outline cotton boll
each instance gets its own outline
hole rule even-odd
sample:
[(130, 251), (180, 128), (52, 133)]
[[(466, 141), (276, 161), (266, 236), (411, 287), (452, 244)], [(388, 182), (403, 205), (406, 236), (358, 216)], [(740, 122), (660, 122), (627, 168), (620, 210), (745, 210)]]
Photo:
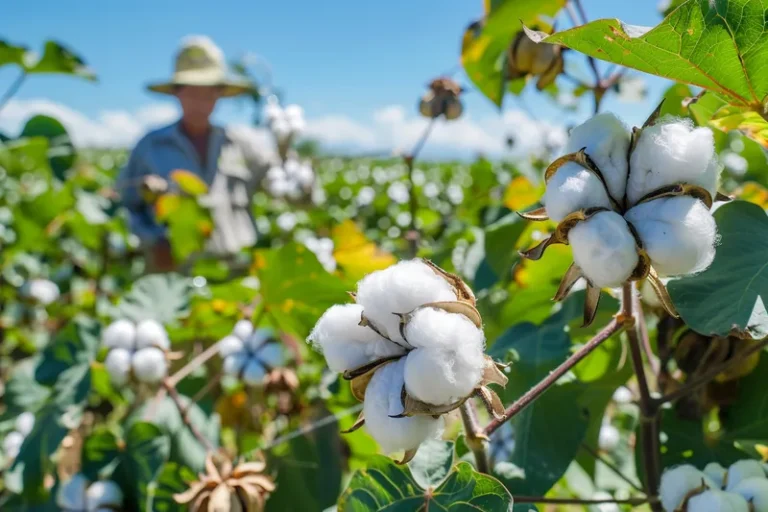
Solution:
[(105, 367), (110, 377), (111, 382), (117, 386), (122, 386), (126, 384), (130, 377), (132, 355), (130, 351), (123, 348), (115, 348), (109, 351), (105, 360)]
[(16, 419), (14, 424), (15, 426), (15, 430), (21, 434), (26, 437), (30, 434), (34, 427), (35, 423), (35, 415), (30, 412), (22, 412)]
[(723, 486), (726, 472), (726, 468), (719, 464), (720, 463), (712, 462), (705, 466), (703, 471), (705, 475), (711, 479), (715, 484), (717, 488), (722, 488)]
[(386, 269), (369, 274), (358, 283), (357, 302), (364, 308), (365, 316), (379, 328), (389, 339), (404, 343), (399, 331), (400, 319), (395, 313), (408, 313), (425, 303), (444, 301), (455, 301), (457, 297), (451, 285), (422, 261), (417, 259), (401, 262)]
[[(692, 490), (701, 487), (702, 482), (708, 480), (705, 474), (691, 465), (681, 465), (665, 470), (662, 475), (659, 492), (662, 505), (666, 512), (671, 512), (677, 508), (682, 502), (687, 494)], [(715, 487), (714, 482), (711, 487)]]
[[(595, 505), (595, 509), (599, 512), (620, 512), (620, 508), (618, 504), (614, 503), (602, 503)], [(592, 495), (591, 499), (596, 500), (614, 500), (615, 498), (610, 493), (603, 491), (597, 491)]]
[(607, 451), (609, 452), (614, 450), (618, 447), (620, 440), (620, 434), (618, 429), (612, 425), (608, 424), (603, 424), (600, 429), (598, 443), (600, 450)]
[(244, 352), (236, 352), (225, 357), (222, 367), (223, 372), (228, 375), (238, 376), (249, 360), (249, 356), (247, 352), (243, 351)]
[(19, 432), (13, 431), (8, 433), (4, 439), (2, 444), (3, 452), (7, 457), (11, 459), (15, 459), (19, 452), (24, 440), (24, 435)]
[(32, 279), (25, 284), (27, 296), (46, 306), (52, 303), (58, 299), (60, 295), (60, 291), (58, 287), (54, 282), (47, 279)]
[(251, 334), (245, 341), (245, 347), (250, 353), (254, 353), (271, 338), (271, 331), (264, 329), (260, 329)]
[(111, 323), (103, 332), (103, 342), (106, 347), (111, 348), (121, 348), (131, 350), (135, 348), (136, 327), (131, 321), (124, 319), (120, 319)]
[(748, 512), (749, 508), (747, 502), (741, 496), (732, 494), (717, 490), (708, 490), (691, 498), (688, 502), (687, 510), (694, 512)]
[(241, 340), (245, 341), (253, 332), (254, 328), (253, 324), (249, 321), (244, 319), (238, 321), (235, 325), (233, 329), (232, 334)]
[(131, 364), (134, 375), (139, 382), (150, 383), (156, 383), (163, 379), (167, 373), (167, 363), (164, 352), (158, 348), (154, 347), (148, 347), (139, 350), (133, 354)]
[(595, 116), (571, 130), (570, 137), (565, 149), (565, 153), (572, 153), (586, 147), (585, 152), (593, 161), (600, 170), (608, 186), (611, 196), (619, 202), (624, 196), (627, 174), (627, 155), (630, 143), (630, 135), (625, 125), (613, 113), (603, 113)]
[(265, 375), (265, 368), (257, 357), (251, 357), (248, 361), (244, 368), (242, 376), (244, 382), (248, 385), (253, 386), (261, 384)]
[(401, 414), (403, 410), (401, 399), (401, 393), (404, 380), (404, 373), (405, 361), (401, 359), (376, 370), (365, 392), (364, 407), (365, 426), (368, 431), (386, 453), (417, 448), (423, 442), (429, 438), (437, 437), (442, 425), (442, 418), (434, 419), (429, 416), (418, 416), (399, 418), (392, 418), (391, 416)]
[(240, 338), (233, 335), (229, 335), (222, 339), (219, 343), (219, 354), (223, 359), (233, 354), (244, 350), (244, 342)]
[(714, 258), (717, 238), (716, 224), (713, 217), (702, 202), (689, 196), (661, 198), (635, 206), (626, 213), (625, 217), (635, 228), (658, 274), (666, 276), (684, 275), (701, 271), (707, 268)]
[(372, 361), (386, 357), (404, 354), (404, 349), (396, 344), (383, 338), (369, 327), (363, 327), (359, 325), (363, 311), (362, 306), (356, 304), (334, 305), (326, 311), (318, 321), (308, 339), (315, 349), (322, 352), (330, 369), (336, 372), (341, 372), (361, 366)]
[(731, 491), (742, 481), (749, 478), (758, 477), (765, 478), (765, 474), (761, 462), (751, 459), (746, 459), (734, 463), (729, 467), (725, 477), (726, 481), (726, 491)]
[(717, 191), (720, 166), (714, 147), (714, 140), (712, 132), (709, 128), (694, 128), (690, 121), (675, 120), (669, 118), (642, 130), (637, 145), (630, 158), (630, 172), (627, 187), (627, 197), (632, 205), (644, 196), (662, 187), (679, 183), (686, 183), (703, 187), (714, 197)]
[(118, 507), (122, 505), (123, 501), (123, 493), (119, 486), (114, 481), (96, 481), (87, 488), (86, 495), (86, 509), (93, 510), (103, 506), (109, 506)]
[(283, 117), (284, 115), (283, 109), (276, 103), (270, 103), (265, 105), (263, 109), (264, 117), (270, 122)]
[(732, 492), (741, 496), (748, 502), (752, 504), (754, 512), (768, 512), (768, 480), (764, 477), (751, 477), (743, 480), (732, 489)]
[(631, 390), (624, 386), (621, 386), (615, 390), (612, 397), (613, 401), (619, 404), (626, 404), (631, 403), (633, 399), (633, 395)]
[(597, 175), (573, 162), (562, 165), (547, 183), (545, 194), (542, 200), (546, 207), (548, 216), (555, 222), (560, 222), (568, 215), (579, 210), (594, 207), (600, 207), (611, 208), (611, 204), (605, 188)]
[(574, 262), (582, 271), (592, 284), (598, 287), (619, 287), (630, 277), (638, 262), (638, 257), (635, 240), (626, 222), (622, 216), (612, 212), (599, 212), (588, 219), (577, 224), (569, 231), (568, 240), (573, 249)]
[(141, 322), (137, 325), (136, 332), (136, 348), (139, 349), (149, 347), (156, 347), (167, 350), (170, 346), (170, 341), (164, 328), (159, 322), (149, 319)]
[(79, 472), (60, 486), (57, 495), (56, 502), (58, 506), (64, 510), (81, 511), (86, 509), (86, 492), (89, 482), (87, 478)]
[(284, 359), (283, 345), (278, 342), (271, 342), (263, 344), (257, 351), (251, 353), (263, 363), (271, 367), (279, 366), (283, 363)]

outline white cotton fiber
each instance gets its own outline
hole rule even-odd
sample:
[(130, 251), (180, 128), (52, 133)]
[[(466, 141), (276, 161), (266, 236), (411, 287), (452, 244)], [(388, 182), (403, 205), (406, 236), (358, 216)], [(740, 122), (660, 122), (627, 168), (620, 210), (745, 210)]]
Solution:
[(547, 184), (545, 193), (542, 201), (546, 208), (548, 216), (555, 222), (560, 222), (568, 215), (579, 210), (594, 207), (604, 207), (610, 209), (611, 205), (607, 191), (597, 175), (575, 163), (569, 162), (556, 171)]
[(249, 359), (247, 352), (242, 351), (240, 352), (236, 352), (225, 357), (222, 366), (222, 370), (225, 374), (235, 376), (239, 375), (247, 363)]
[(739, 495), (728, 493), (718, 490), (708, 490), (689, 499), (688, 503), (687, 510), (693, 512), (749, 512), (749, 508), (747, 502)]
[(164, 328), (159, 322), (149, 319), (140, 322), (136, 328), (136, 348), (139, 349), (149, 347), (157, 347), (161, 349), (166, 349), (170, 348), (170, 341)]
[(253, 325), (250, 321), (242, 319), (238, 321), (235, 325), (233, 329), (232, 334), (239, 339), (245, 341), (253, 333), (254, 329)]
[(376, 370), (365, 392), (364, 407), (365, 427), (386, 454), (400, 450), (414, 449), (427, 439), (437, 437), (442, 427), (442, 418), (435, 419), (430, 416), (419, 416), (396, 418), (389, 417), (403, 412), (401, 393), (404, 380), (404, 372), (405, 360), (401, 360), (390, 363)]
[(417, 348), (408, 354), (405, 364), (405, 379), (406, 389), (411, 396), (424, 402), (436, 405), (444, 405), (453, 403), (469, 395), (481, 380), (485, 366), (484, 349), (484, 334), (466, 316), (433, 308), (425, 308), (417, 311), (409, 321), (406, 327), (406, 336), (408, 343)]
[(122, 386), (126, 384), (130, 377), (132, 352), (123, 348), (115, 348), (109, 351), (105, 360), (105, 367), (110, 377), (111, 382), (117, 386)]
[(135, 348), (136, 327), (131, 321), (124, 319), (120, 319), (111, 323), (103, 332), (103, 344), (109, 348), (122, 348), (130, 350)]
[(234, 353), (244, 351), (244, 342), (240, 338), (233, 335), (229, 335), (219, 341), (219, 353), (222, 358), (225, 358)]
[(570, 137), (565, 149), (566, 153), (572, 153), (586, 147), (585, 151), (600, 170), (605, 179), (612, 197), (620, 203), (624, 196), (627, 177), (627, 157), (630, 141), (630, 135), (628, 130), (621, 120), (611, 113), (603, 113), (595, 116), (571, 130)]
[(248, 361), (244, 368), (242, 378), (247, 385), (254, 386), (261, 384), (265, 375), (265, 369), (261, 362), (256, 357), (251, 357)]
[(732, 491), (740, 482), (749, 478), (758, 477), (765, 478), (765, 473), (760, 461), (749, 459), (745, 459), (734, 463), (729, 467), (726, 476), (726, 491)]
[(100, 507), (105, 506), (120, 507), (123, 502), (123, 494), (119, 486), (114, 481), (96, 481), (87, 488), (86, 495), (86, 506), (87, 510), (95, 510)]
[(24, 439), (24, 435), (19, 432), (12, 431), (7, 434), (3, 440), (2, 446), (2, 450), (4, 454), (7, 458), (14, 459), (18, 454), (23, 443)]
[(65, 510), (81, 511), (86, 509), (86, 492), (89, 482), (87, 478), (82, 473), (77, 473), (67, 481), (60, 485), (57, 495), (56, 502), (58, 506)]
[(712, 131), (706, 127), (694, 128), (690, 121), (667, 118), (643, 130), (636, 147), (630, 158), (630, 172), (627, 187), (627, 198), (632, 205), (644, 196), (662, 187), (679, 183), (686, 183), (703, 187), (714, 197), (717, 190), (719, 175), (721, 168), (715, 151)]
[(743, 480), (732, 489), (732, 492), (741, 496), (748, 502), (752, 504), (754, 512), (768, 512), (768, 480), (764, 477), (751, 477)]
[(266, 342), (271, 336), (271, 331), (264, 329), (260, 329), (250, 335), (245, 341), (245, 347), (249, 352), (253, 353), (260, 349)]
[(635, 240), (624, 218), (614, 212), (599, 212), (585, 221), (580, 222), (571, 229), (568, 235), (569, 242), (573, 249), (574, 262), (582, 271), (592, 284), (598, 287), (617, 287), (622, 285), (631, 275), (638, 263), (638, 257)]
[(364, 309), (366, 317), (382, 330), (384, 335), (393, 340), (403, 342), (399, 331), (400, 319), (395, 313), (409, 313), (419, 306), (430, 302), (455, 301), (456, 295), (451, 285), (421, 260), (415, 259), (400, 262), (386, 269), (370, 273), (358, 283), (357, 301)]
[(263, 363), (271, 367), (276, 367), (282, 365), (284, 360), (283, 344), (276, 342), (270, 342), (264, 344), (256, 351), (251, 354)]
[(26, 437), (30, 434), (34, 427), (35, 423), (35, 415), (32, 413), (27, 411), (20, 414), (16, 419), (14, 424), (15, 430), (21, 434)]
[[(703, 472), (691, 465), (681, 465), (665, 470), (662, 475), (659, 492), (662, 505), (666, 512), (671, 512), (677, 508), (682, 502), (687, 494), (692, 490), (701, 487), (703, 481), (711, 483)], [(711, 488), (715, 487), (713, 482)]]
[(134, 376), (141, 382), (148, 383), (156, 383), (162, 380), (167, 374), (167, 363), (164, 352), (160, 349), (155, 347), (149, 347), (138, 350), (133, 354), (131, 364)]
[(341, 372), (359, 367), (375, 360), (390, 356), (404, 354), (403, 348), (392, 342), (381, 337), (369, 327), (363, 327), (359, 325), (363, 310), (362, 306), (356, 304), (332, 305), (318, 321), (308, 339), (315, 349), (323, 353), (330, 370), (337, 372)]
[(610, 424), (603, 424), (599, 432), (598, 447), (599, 445), (600, 450), (608, 452), (615, 450), (618, 446), (620, 442), (620, 432), (616, 427)]
[(726, 472), (726, 468), (718, 463), (714, 462), (710, 462), (705, 466), (703, 471), (705, 475), (711, 479), (715, 484), (718, 488), (722, 489), (724, 485), (724, 481)]
[(689, 196), (661, 198), (635, 206), (626, 213), (625, 218), (633, 225), (652, 261), (653, 266), (659, 275), (668, 276), (684, 275), (701, 271), (707, 268), (714, 258), (717, 239), (717, 228), (713, 217), (702, 202)]

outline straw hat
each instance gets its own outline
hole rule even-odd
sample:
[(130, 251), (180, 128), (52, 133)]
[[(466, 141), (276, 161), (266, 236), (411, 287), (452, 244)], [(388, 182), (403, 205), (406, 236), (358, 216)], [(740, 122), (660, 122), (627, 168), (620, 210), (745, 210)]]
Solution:
[(222, 86), (222, 97), (230, 97), (251, 92), (254, 86), (246, 81), (228, 77), (227, 68), (222, 50), (209, 38), (205, 36), (189, 36), (183, 40), (176, 55), (175, 68), (172, 78), (166, 82), (149, 84), (148, 89), (155, 92), (166, 94), (173, 94), (176, 86)]

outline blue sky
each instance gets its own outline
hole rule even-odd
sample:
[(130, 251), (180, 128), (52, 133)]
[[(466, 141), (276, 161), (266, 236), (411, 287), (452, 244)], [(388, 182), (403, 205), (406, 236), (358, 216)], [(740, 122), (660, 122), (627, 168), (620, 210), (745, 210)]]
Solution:
[[(30, 78), (16, 98), (28, 102), (45, 99), (94, 119), (106, 111), (132, 113), (149, 105), (173, 102), (143, 90), (147, 81), (169, 77), (174, 52), (180, 39), (187, 34), (207, 34), (231, 57), (254, 51), (271, 62), (275, 83), (284, 90), (287, 101), (302, 104), (309, 120), (333, 118), (366, 125), (380, 109), (397, 105), (410, 117), (427, 80), (458, 65), (459, 43), (465, 26), (482, 13), (482, 0), (394, 0), (374, 2), (335, 0), (324, 2), (231, 1), (214, 3), (209, 0), (165, 1), (136, 0), (129, 2), (82, 0), (75, 2), (17, 2), (3, 13), (3, 28), (0, 37), (38, 49), (46, 38), (57, 38), (79, 52), (100, 77), (95, 85), (66, 77), (45, 76)], [(660, 21), (655, 0), (583, 0), (589, 18), (616, 17), (635, 25), (654, 25)], [(633, 123), (640, 122), (654, 106), (667, 82), (651, 78), (649, 101), (631, 104), (610, 100), (605, 105)], [(521, 101), (540, 119), (562, 123), (566, 118), (545, 99), (535, 94), (525, 94)], [(498, 117), (498, 111), (476, 91), (465, 98), (467, 112), (478, 122)], [(217, 110), (217, 120), (225, 122), (246, 122), (249, 116), (241, 104), (229, 100)], [(0, 69), (0, 91), (5, 89), (17, 72), (7, 67)], [(588, 113), (589, 102), (576, 115), (566, 116), (571, 120), (583, 119)], [(519, 108), (514, 101), (508, 101), (507, 109)]]

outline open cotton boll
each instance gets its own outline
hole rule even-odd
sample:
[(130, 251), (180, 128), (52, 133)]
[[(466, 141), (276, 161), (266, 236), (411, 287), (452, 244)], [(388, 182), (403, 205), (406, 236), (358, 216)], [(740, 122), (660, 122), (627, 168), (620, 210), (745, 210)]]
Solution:
[(542, 201), (546, 208), (548, 216), (555, 222), (560, 222), (568, 215), (579, 210), (594, 207), (612, 208), (606, 189), (596, 174), (571, 161), (557, 170), (547, 184), (545, 193)]
[(359, 325), (363, 311), (363, 307), (358, 304), (346, 304), (344, 305), (335, 305), (328, 309), (318, 321), (307, 340), (317, 350), (323, 354), (330, 369), (336, 372), (341, 372), (359, 367), (372, 361), (386, 357), (404, 354), (404, 349), (396, 344), (382, 337), (369, 327), (364, 327)]
[(619, 202), (624, 196), (627, 177), (627, 155), (630, 143), (630, 135), (628, 129), (620, 119), (611, 113), (603, 113), (595, 116), (571, 130), (570, 137), (565, 149), (566, 153), (572, 153), (584, 148), (586, 153), (593, 161), (600, 170), (608, 186), (611, 196)]
[(719, 464), (720, 463), (712, 462), (706, 465), (703, 470), (704, 474), (712, 480), (718, 488), (722, 488), (723, 486), (726, 472), (726, 468)]
[(96, 481), (87, 488), (86, 495), (86, 508), (89, 510), (95, 510), (100, 507), (105, 506), (120, 507), (123, 502), (123, 493), (119, 486), (114, 481)]
[(139, 350), (133, 354), (131, 364), (134, 375), (139, 382), (150, 383), (157, 383), (165, 377), (167, 372), (167, 363), (164, 352), (158, 348), (154, 347), (148, 347)]
[(237, 352), (240, 352), (244, 350), (244, 343), (241, 338), (237, 337), (234, 335), (228, 335), (219, 342), (219, 354), (223, 359)]
[(749, 459), (734, 462), (730, 467), (729, 467), (725, 477), (726, 481), (726, 491), (732, 491), (740, 482), (749, 478), (758, 477), (765, 478), (765, 473), (760, 461)]
[(148, 347), (156, 347), (167, 350), (170, 346), (170, 341), (164, 327), (158, 322), (151, 319), (140, 321), (136, 328), (136, 348), (140, 349)]
[(626, 222), (622, 216), (612, 212), (599, 212), (588, 219), (577, 224), (569, 231), (568, 240), (573, 249), (574, 262), (582, 271), (592, 284), (598, 287), (619, 287), (630, 277), (638, 262), (638, 257), (635, 240)]
[(687, 510), (694, 512), (748, 512), (749, 508), (747, 502), (741, 496), (724, 492), (719, 490), (709, 490), (690, 498), (688, 502)]
[(242, 377), (244, 382), (249, 385), (253, 386), (261, 384), (265, 375), (265, 369), (260, 360), (254, 357), (251, 357), (244, 367)]
[(265, 364), (271, 367), (276, 367), (282, 365), (284, 361), (283, 345), (278, 342), (271, 342), (264, 344), (257, 350), (251, 353), (255, 357), (264, 364)]
[(620, 432), (615, 426), (608, 424), (603, 424), (599, 432), (598, 447), (599, 445), (600, 450), (607, 451), (613, 451), (618, 447), (620, 440)]
[(109, 351), (105, 360), (105, 367), (110, 377), (111, 382), (117, 386), (122, 386), (126, 384), (130, 377), (132, 353), (128, 350), (123, 348), (115, 348)]
[(730, 491), (739, 495), (752, 504), (754, 512), (768, 512), (768, 480), (764, 477), (751, 477), (743, 480)]
[(245, 341), (245, 347), (249, 352), (253, 353), (260, 349), (271, 337), (271, 332), (265, 329), (260, 329), (255, 332), (248, 337)]
[(14, 459), (18, 454), (23, 443), (25, 436), (19, 432), (13, 431), (7, 434), (2, 443), (3, 453), (9, 458)]
[(235, 376), (239, 375), (249, 360), (249, 356), (247, 352), (243, 351), (241, 352), (236, 352), (226, 356), (223, 362), (222, 369), (225, 374)]
[(89, 483), (88, 479), (82, 473), (77, 473), (59, 487), (57, 494), (56, 501), (57, 505), (64, 510), (81, 511), (86, 510), (86, 493)]
[(133, 322), (125, 319), (120, 319), (113, 322), (104, 330), (103, 339), (104, 345), (110, 348), (121, 348), (131, 350), (135, 348), (136, 328)]
[(244, 319), (237, 321), (233, 329), (232, 334), (241, 340), (245, 341), (254, 331), (254, 325), (249, 321)]
[(365, 426), (368, 431), (386, 453), (417, 448), (424, 441), (438, 436), (442, 425), (442, 418), (435, 419), (430, 416), (418, 416), (398, 418), (390, 417), (402, 413), (401, 391), (404, 381), (404, 372), (405, 360), (401, 360), (390, 363), (376, 370), (365, 392), (364, 407)]
[(662, 187), (679, 183), (686, 183), (703, 187), (714, 197), (717, 191), (719, 175), (721, 168), (715, 151), (712, 131), (708, 127), (693, 128), (692, 122), (667, 118), (649, 127), (643, 129), (636, 146), (630, 157), (630, 171), (627, 186), (627, 198), (632, 205), (644, 196)]
[(24, 412), (17, 417), (14, 424), (15, 426), (15, 430), (21, 434), (26, 437), (30, 434), (34, 427), (35, 423), (35, 417), (33, 413), (29, 412)]
[(677, 508), (682, 502), (687, 494), (692, 490), (701, 487), (703, 479), (707, 483), (712, 483), (711, 488), (715, 488), (715, 485), (706, 476), (703, 472), (691, 465), (681, 465), (665, 470), (662, 475), (659, 492), (662, 505), (666, 512), (671, 512)]
[(635, 206), (626, 213), (625, 217), (635, 228), (658, 274), (666, 276), (684, 275), (701, 271), (707, 268), (714, 259), (717, 239), (717, 228), (713, 217), (702, 202), (690, 196), (678, 196), (680, 197), (661, 198)]
[(366, 317), (382, 331), (389, 339), (404, 342), (399, 330), (400, 319), (395, 313), (409, 313), (419, 306), (430, 302), (453, 301), (457, 298), (452, 286), (421, 260), (415, 259), (400, 262), (388, 268), (368, 274), (358, 283), (357, 296), (357, 303), (363, 307)]

